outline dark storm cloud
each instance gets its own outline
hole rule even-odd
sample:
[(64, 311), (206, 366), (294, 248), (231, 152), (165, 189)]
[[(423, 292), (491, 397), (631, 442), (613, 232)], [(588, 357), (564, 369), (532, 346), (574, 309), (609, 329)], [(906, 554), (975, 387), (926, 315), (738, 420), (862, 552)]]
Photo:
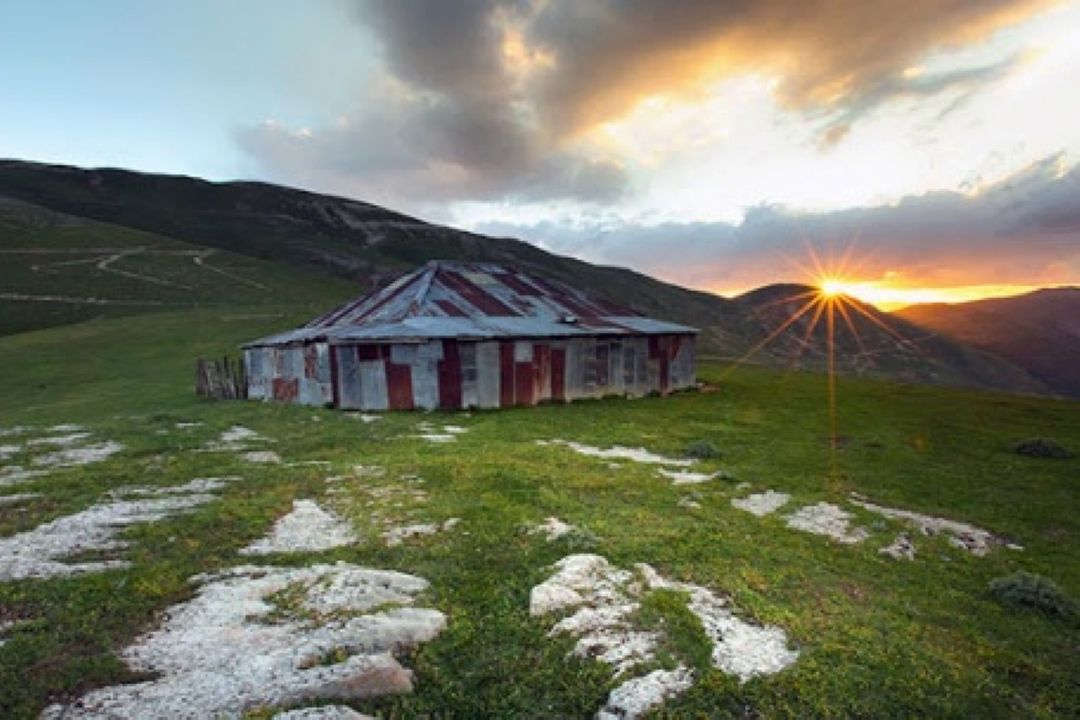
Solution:
[(966, 94), (1010, 71), (1014, 61), (921, 75), (908, 70), (931, 54), (972, 44), (1044, 7), (1049, 0), (866, 0), (851, 3), (832, 0), (734, 0), (703, 2), (656, 0), (356, 0), (347, 4), (353, 20), (366, 26), (380, 45), (390, 84), (367, 89), (348, 123), (315, 127), (301, 136), (273, 124), (244, 128), (238, 133), (242, 146), (272, 175), (389, 202), (572, 199), (601, 202), (619, 198), (629, 183), (618, 158), (574, 143), (595, 124), (621, 117), (649, 95), (692, 96), (714, 81), (748, 72), (777, 77), (776, 96), (781, 106), (822, 123), (822, 146), (838, 143), (864, 115), (898, 97), (925, 97), (952, 89)]
[(598, 262), (632, 266), (680, 283), (707, 288), (745, 288), (785, 279), (807, 281), (795, 263), (810, 265), (807, 243), (822, 257), (833, 251), (839, 256), (852, 245), (850, 269), (860, 278), (877, 279), (893, 273), (916, 282), (940, 286), (972, 284), (1036, 284), (1074, 281), (1080, 271), (1080, 165), (1062, 174), (1062, 156), (1053, 156), (973, 195), (954, 192), (935, 192), (908, 197), (893, 205), (816, 214), (794, 213), (779, 207), (759, 207), (751, 210), (740, 224), (718, 223), (667, 224), (647, 227), (599, 225), (573, 228), (549, 222), (527, 227), (493, 223), (478, 228), (481, 232), (525, 238), (556, 252), (569, 253)]

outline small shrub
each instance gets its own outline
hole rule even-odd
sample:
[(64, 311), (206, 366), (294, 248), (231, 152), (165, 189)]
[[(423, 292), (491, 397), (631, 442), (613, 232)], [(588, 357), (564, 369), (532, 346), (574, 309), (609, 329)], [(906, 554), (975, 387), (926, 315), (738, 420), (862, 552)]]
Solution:
[(1014, 452), (1021, 455), (1039, 458), (1066, 459), (1075, 456), (1072, 452), (1051, 438), (1036, 437), (1023, 440), (1014, 446)]
[(688, 457), (698, 459), (714, 459), (722, 457), (722, 452), (713, 443), (702, 440), (691, 442), (687, 447), (684, 454)]
[(989, 591), (996, 600), (1003, 605), (1033, 609), (1048, 615), (1064, 617), (1076, 614), (1078, 609), (1076, 601), (1071, 598), (1053, 581), (1043, 576), (1022, 571), (992, 580), (989, 584)]

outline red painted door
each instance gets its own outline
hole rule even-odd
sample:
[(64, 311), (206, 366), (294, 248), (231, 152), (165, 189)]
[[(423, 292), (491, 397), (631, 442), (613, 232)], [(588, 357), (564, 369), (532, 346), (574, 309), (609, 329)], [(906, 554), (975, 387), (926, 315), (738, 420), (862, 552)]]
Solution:
[(459, 347), (456, 340), (443, 340), (443, 359), (438, 362), (439, 404), (441, 409), (458, 409), (462, 407), (462, 383)]

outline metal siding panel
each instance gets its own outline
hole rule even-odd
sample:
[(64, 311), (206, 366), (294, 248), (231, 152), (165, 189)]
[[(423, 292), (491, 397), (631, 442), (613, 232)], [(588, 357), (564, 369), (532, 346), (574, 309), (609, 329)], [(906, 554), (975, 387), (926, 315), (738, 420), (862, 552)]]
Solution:
[(359, 388), (360, 388), (359, 409), (366, 410), (389, 410), (389, 403), (387, 385), (386, 368), (383, 360), (378, 360), (366, 360), (358, 362)]
[(500, 395), (499, 406), (504, 407), (511, 407), (514, 403), (514, 390), (515, 386), (514, 367), (514, 343), (505, 341), (500, 343), (500, 359), (499, 366), (500, 388)]
[(298, 385), (300, 380), (296, 379), (275, 378), (272, 383), (272, 393), (275, 400), (286, 402), (292, 402), (296, 400), (298, 395), (299, 390)]
[(304, 347), (298, 345), (288, 348), (284, 361), (284, 371), (281, 377), (289, 379), (301, 379), (304, 377), (305, 359)]
[(244, 354), (245, 364), (245, 370), (248, 386), (248, 397), (252, 399), (269, 399), (271, 395), (270, 390), (270, 379), (267, 374), (268, 362), (268, 350), (264, 348), (253, 348), (245, 350)]
[(337, 378), (338, 406), (343, 409), (363, 409), (360, 365), (354, 346), (340, 346), (333, 349), (336, 355), (338, 368)]
[(531, 362), (533, 359), (533, 343), (530, 341), (518, 341), (514, 343), (514, 363)]
[(622, 363), (623, 359), (622, 352), (622, 345), (618, 340), (609, 341), (608, 360), (609, 358), (608, 379), (608, 393), (613, 394), (623, 394), (625, 386), (623, 380)]
[(390, 345), (390, 353), (389, 357), (390, 361), (396, 364), (413, 364), (417, 362), (417, 346), (413, 345), (399, 345)]
[(439, 364), (443, 358), (442, 341), (434, 341), (414, 346), (412, 363), (408, 366), (411, 372), (412, 400), (414, 406), (426, 409), (434, 409), (439, 407)]
[(476, 365), (477, 369), (476, 386), (476, 403), (479, 408), (496, 408), (500, 406), (501, 394), (501, 345), (497, 342), (482, 342), (476, 344)]

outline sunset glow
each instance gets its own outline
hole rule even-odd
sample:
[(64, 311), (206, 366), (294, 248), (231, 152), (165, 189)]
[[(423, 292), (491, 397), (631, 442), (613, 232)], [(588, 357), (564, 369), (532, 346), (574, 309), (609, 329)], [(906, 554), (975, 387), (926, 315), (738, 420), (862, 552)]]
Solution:
[(844, 295), (872, 305), (884, 311), (896, 310), (913, 304), (936, 303), (959, 303), (998, 297), (1007, 297), (1023, 294), (1045, 287), (1063, 287), (1067, 285), (974, 285), (954, 287), (907, 287), (892, 285), (885, 281), (864, 281), (849, 279), (830, 278), (817, 284), (822, 294), (828, 297)]

